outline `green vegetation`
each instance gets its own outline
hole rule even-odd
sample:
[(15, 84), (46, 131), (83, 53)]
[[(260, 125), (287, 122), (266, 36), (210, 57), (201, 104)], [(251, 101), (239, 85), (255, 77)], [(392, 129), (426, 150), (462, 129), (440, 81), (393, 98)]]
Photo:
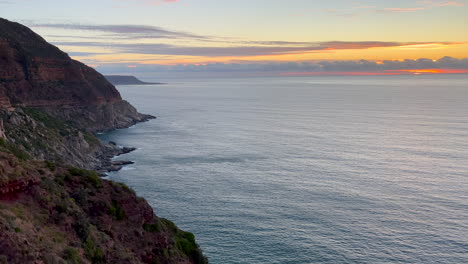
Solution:
[(97, 246), (95, 240), (90, 237), (89, 236), (83, 244), (83, 247), (85, 251), (85, 253), (88, 259), (94, 264), (105, 263), (105, 257), (103, 252), (102, 249)]
[(86, 182), (90, 183), (93, 187), (97, 188), (101, 188), (102, 186), (102, 179), (101, 179), (96, 171), (87, 170), (79, 168), (71, 167), (68, 170), (71, 175), (74, 176), (82, 176), (86, 178)]
[(135, 194), (135, 191), (128, 186), (124, 183), (120, 182), (113, 182), (112, 180), (111, 184), (117, 187), (119, 187), (118, 191), (120, 192), (121, 191), (120, 189), (122, 189), (126, 192), (128, 193)]
[(171, 221), (164, 218), (159, 218), (155, 223), (149, 224), (148, 223), (143, 225), (143, 229), (148, 232), (154, 233), (155, 232), (167, 231), (174, 232), (178, 232), (179, 230), (175, 224)]
[(45, 164), (48, 169), (52, 171), (55, 171), (57, 166), (56, 163), (49, 161), (45, 161)]
[(121, 221), (125, 219), (126, 217), (125, 211), (123, 209), (117, 201), (113, 200), (112, 203), (111, 207), (109, 209), (109, 214), (113, 216), (116, 220)]
[(15, 144), (11, 142), (9, 142), (2, 138), (0, 138), (0, 151), (2, 151), (10, 153), (17, 157), (19, 159), (24, 161), (32, 159), (31, 158), (29, 154), (28, 154), (20, 148)]
[(198, 252), (198, 247), (195, 241), (195, 237), (193, 233), (181, 231), (179, 231), (176, 235), (175, 241), (176, 243), (177, 248), (183, 252), (188, 256), (192, 256)]
[(73, 264), (81, 264), (82, 262), (78, 249), (69, 247), (70, 248), (66, 248), (63, 253), (63, 257), (68, 263)]
[(88, 238), (90, 231), (90, 224), (88, 220), (82, 215), (78, 215), (76, 219), (75, 218), (75, 223), (73, 224), (73, 228), (75, 232), (80, 239), (84, 241)]
[(55, 177), (55, 182), (56, 182), (61, 185), (64, 186), (67, 181), (71, 180), (71, 175), (67, 174), (63, 174), (65, 175), (59, 175)]
[(160, 218), (161, 223), (165, 226), (165, 228), (173, 232), (177, 232), (179, 230), (175, 224), (174, 222), (173, 224), (173, 222), (169, 220), (164, 218)]
[(86, 131), (83, 135), (84, 139), (89, 143), (87, 144), (94, 145), (98, 145), (100, 144), (100, 140), (95, 136), (89, 133), (86, 133)]
[(162, 231), (162, 226), (160, 222), (158, 221), (157, 223), (153, 224), (145, 224), (144, 223), (143, 228), (145, 231), (153, 233)]
[(155, 223), (149, 224), (144, 224), (143, 229), (147, 232), (155, 233), (164, 231), (176, 233), (175, 234), (174, 240), (176, 248), (185, 254), (185, 255), (197, 260), (197, 263), (205, 263), (206, 260), (198, 246), (195, 240), (195, 235), (192, 233), (183, 231), (177, 228), (177, 226), (171, 221), (163, 218), (159, 218)]
[(27, 108), (23, 108), (23, 111), (32, 118), (37, 121), (43, 123), (46, 127), (57, 130), (62, 131), (69, 129), (69, 126), (63, 121), (57, 118), (51, 116), (45, 112), (36, 108), (25, 107)]

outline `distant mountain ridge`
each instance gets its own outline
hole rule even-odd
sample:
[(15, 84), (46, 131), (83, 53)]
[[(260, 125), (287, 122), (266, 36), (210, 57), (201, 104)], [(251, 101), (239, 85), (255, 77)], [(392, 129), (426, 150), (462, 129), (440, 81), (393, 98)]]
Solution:
[(145, 82), (140, 80), (134, 76), (126, 75), (105, 75), (104, 77), (111, 83), (114, 85), (141, 85), (160, 84), (165, 84), (163, 83), (159, 83)]

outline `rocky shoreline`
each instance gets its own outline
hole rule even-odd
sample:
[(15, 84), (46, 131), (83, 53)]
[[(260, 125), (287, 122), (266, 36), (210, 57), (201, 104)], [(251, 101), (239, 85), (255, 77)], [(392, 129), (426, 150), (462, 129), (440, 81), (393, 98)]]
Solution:
[(118, 146), (115, 142), (111, 141), (106, 146), (113, 146), (110, 148), (100, 157), (102, 161), (102, 165), (95, 169), (101, 177), (108, 176), (108, 172), (115, 172), (121, 170), (124, 166), (134, 164), (134, 161), (122, 160), (113, 160), (114, 158), (137, 150), (137, 148), (131, 147), (122, 147)]
[[(134, 161), (124, 160), (114, 160), (114, 158), (130, 153), (138, 149), (134, 147), (119, 146), (115, 141), (110, 141), (103, 144), (103, 153), (96, 158), (102, 161), (100, 165), (94, 168), (98, 173), (101, 177), (107, 177), (109, 172), (113, 172), (120, 171), (124, 166), (134, 164)], [(145, 118), (141, 120), (133, 122), (132, 124), (120, 129), (125, 129), (130, 127), (139, 123), (147, 122), (153, 119), (156, 119), (156, 117), (151, 115), (145, 115)], [(105, 132), (112, 131), (119, 128), (116, 128)]]

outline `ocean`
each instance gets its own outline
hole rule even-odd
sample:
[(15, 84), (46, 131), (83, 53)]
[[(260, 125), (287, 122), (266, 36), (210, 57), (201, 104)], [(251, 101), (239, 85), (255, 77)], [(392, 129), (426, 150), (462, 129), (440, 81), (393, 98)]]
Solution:
[(126, 183), (153, 206), (157, 215), (174, 221), (180, 228), (194, 233), (211, 264), (235, 264), (378, 263), (468, 263), (468, 75), (414, 75), (408, 76), (331, 77), (275, 77), (267, 78), (170, 80), (168, 85), (118, 86), (122, 96), (138, 108), (140, 112), (156, 115), (159, 119), (102, 135), (102, 139), (115, 141), (121, 145), (138, 147), (137, 151), (119, 158), (137, 162), (121, 171), (109, 174), (110, 179)]

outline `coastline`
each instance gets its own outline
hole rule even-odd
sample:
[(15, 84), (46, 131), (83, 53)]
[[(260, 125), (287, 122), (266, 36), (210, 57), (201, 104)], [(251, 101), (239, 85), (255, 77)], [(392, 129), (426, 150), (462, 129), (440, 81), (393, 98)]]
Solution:
[(103, 145), (105, 151), (102, 155), (98, 157), (101, 161), (100, 165), (93, 169), (102, 177), (107, 177), (109, 172), (113, 172), (120, 171), (124, 167), (135, 163), (134, 161), (126, 160), (114, 160), (114, 158), (130, 153), (138, 149), (134, 147), (122, 146), (118, 145), (116, 142), (112, 141), (104, 142), (99, 136), (116, 130), (123, 129), (128, 129), (140, 123), (148, 122), (152, 120), (157, 119), (157, 117), (150, 115), (146, 115), (147, 118), (140, 121), (136, 121), (130, 125), (124, 128), (117, 128), (105, 131), (101, 131), (93, 134), (94, 136), (100, 140)]
[(135, 148), (117, 146), (115, 142), (105, 143), (96, 137), (96, 133), (131, 127), (138, 123), (148, 121), (157, 117), (140, 113), (130, 103), (124, 100), (117, 89), (95, 70), (71, 58), (66, 54), (23, 25), (0, 18), (0, 68), (9, 70), (0, 73), (0, 263), (22, 264), (29, 263), (201, 263), (208, 263), (192, 233), (181, 230), (173, 222), (157, 216), (149, 203), (124, 184), (100, 178), (97, 170), (108, 171), (120, 169), (132, 161), (114, 161), (113, 157), (132, 152)]
[[(19, 109), (17, 113), (11, 114), (12, 118), (1, 116), (0, 120), (9, 120), (0, 124), (6, 125), (6, 137), (0, 139), (0, 260), (4, 259), (13, 264), (31, 263), (32, 259), (47, 259), (54, 258), (56, 263), (68, 257), (53, 237), (48, 236), (47, 232), (53, 232), (63, 238), (64, 243), (70, 246), (64, 250), (75, 252), (73, 258), (80, 260), (75, 263), (89, 263), (80, 261), (86, 259), (96, 263), (120, 263), (131, 258), (133, 263), (208, 263), (192, 233), (181, 230), (171, 221), (157, 216), (147, 201), (126, 185), (100, 176), (96, 170), (89, 170), (74, 166), (69, 162), (34, 158), (11, 140), (16, 133), (23, 134), (29, 131), (34, 131), (33, 135), (61, 134), (49, 127), (35, 116), (24, 116), (24, 120), (35, 126), (35, 130), (24, 126), (20, 132), (10, 129), (23, 123), (16, 115), (26, 114)], [(101, 163), (107, 163), (107, 167), (100, 167), (106, 171), (114, 171), (134, 162), (128, 161), (113, 161), (114, 157), (124, 155), (136, 150), (136, 148), (122, 147), (113, 142), (105, 143), (100, 139), (94, 138), (97, 142), (93, 152), (81, 153), (89, 158), (99, 159)], [(77, 141), (79, 145), (83, 144), (87, 145), (84, 132), (69, 133), (65, 130), (70, 137), (56, 138), (52, 141), (45, 141), (52, 146), (63, 139)], [(14, 215), (18, 207), (23, 212), (21, 216)], [(35, 228), (38, 224), (47, 226), (47, 230)], [(44, 245), (54, 245), (54, 249), (44, 249)], [(95, 153), (105, 153), (96, 158)], [(133, 252), (128, 255), (121, 252)]]
[(134, 147), (120, 146), (116, 142), (112, 141), (104, 142), (99, 136), (116, 130), (123, 129), (128, 129), (138, 124), (148, 122), (157, 118), (156, 116), (145, 114), (145, 118), (141, 120), (136, 120), (127, 126), (122, 128), (116, 128), (104, 131), (101, 131), (94, 133), (94, 136), (99, 139), (103, 146), (104, 151), (102, 155), (98, 156), (98, 158), (102, 163), (94, 169), (101, 177), (107, 177), (109, 172), (120, 171), (124, 167), (135, 163), (134, 161), (126, 160), (114, 160), (114, 158), (125, 155), (138, 149)]

